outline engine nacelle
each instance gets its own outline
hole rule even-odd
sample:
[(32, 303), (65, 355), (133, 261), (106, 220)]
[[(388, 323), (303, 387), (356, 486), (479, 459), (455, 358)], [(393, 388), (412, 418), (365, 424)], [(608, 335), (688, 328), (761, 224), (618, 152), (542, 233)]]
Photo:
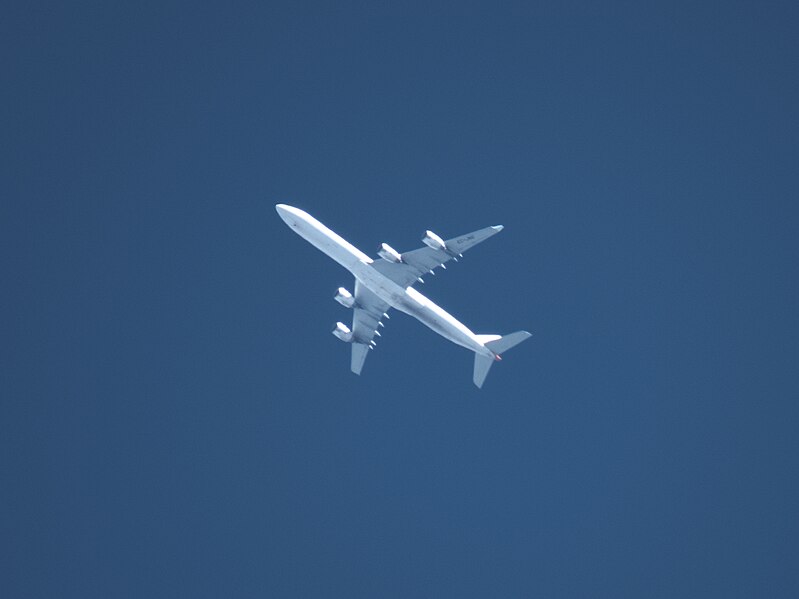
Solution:
[(342, 305), (347, 308), (352, 308), (355, 304), (355, 300), (351, 293), (347, 289), (340, 287), (337, 291), (334, 297), (335, 300)]
[(383, 259), (389, 262), (394, 263), (398, 263), (402, 262), (402, 258), (400, 253), (399, 253), (386, 243), (382, 243), (380, 248), (378, 251), (378, 255)]
[(444, 241), (437, 235), (431, 231), (427, 230), (422, 240), (427, 246), (435, 250), (447, 250), (446, 245)]
[(351, 342), (353, 335), (351, 330), (347, 326), (340, 322), (337, 322), (333, 330), (332, 329), (332, 334), (342, 341), (347, 342)]

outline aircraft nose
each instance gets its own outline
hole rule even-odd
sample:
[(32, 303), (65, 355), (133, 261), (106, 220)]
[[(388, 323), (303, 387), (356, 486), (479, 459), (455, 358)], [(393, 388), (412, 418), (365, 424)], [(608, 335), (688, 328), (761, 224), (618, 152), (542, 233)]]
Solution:
[(286, 204), (276, 204), (275, 207), (276, 210), (280, 216), (287, 224), (291, 225), (295, 219), (293, 217), (293, 208)]

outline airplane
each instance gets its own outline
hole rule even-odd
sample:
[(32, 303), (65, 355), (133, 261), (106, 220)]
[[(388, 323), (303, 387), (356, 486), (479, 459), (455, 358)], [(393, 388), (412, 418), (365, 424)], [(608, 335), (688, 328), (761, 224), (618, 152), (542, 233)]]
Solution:
[(475, 353), (473, 383), (481, 389), (493, 363), (501, 359), (501, 354), (529, 338), (531, 334), (525, 331), (518, 331), (505, 336), (475, 334), (450, 314), (412, 287), (416, 282), (423, 283), (422, 275), (433, 274), (436, 267), (446, 268), (445, 263), (460, 258), (465, 251), (501, 231), (502, 225), (484, 228), (446, 241), (428, 229), (422, 239), (425, 247), (401, 254), (383, 242), (378, 251), (379, 260), (375, 261), (303, 210), (284, 204), (276, 204), (276, 211), (292, 230), (348, 270), (355, 278), (354, 295), (341, 286), (333, 297), (337, 302), (354, 311), (352, 329), (338, 321), (332, 332), (338, 339), (351, 344), (351, 371), (360, 376), (367, 355), (376, 345), (374, 338), (381, 336), (379, 329), (385, 326), (381, 320), (389, 318), (388, 310), (394, 308), (415, 318), (446, 339)]

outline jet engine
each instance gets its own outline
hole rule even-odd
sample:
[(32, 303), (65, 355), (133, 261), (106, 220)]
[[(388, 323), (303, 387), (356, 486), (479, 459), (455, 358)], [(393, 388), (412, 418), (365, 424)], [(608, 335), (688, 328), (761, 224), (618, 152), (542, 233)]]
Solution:
[(337, 322), (333, 330), (332, 329), (332, 334), (342, 341), (347, 342), (351, 342), (353, 335), (351, 330), (347, 326), (340, 322)]
[(399, 253), (386, 243), (382, 243), (380, 248), (378, 251), (378, 255), (383, 259), (389, 262), (393, 263), (397, 263), (402, 262), (402, 258), (400, 253)]
[(422, 240), (425, 244), (432, 249), (437, 250), (447, 250), (446, 245), (444, 241), (437, 235), (431, 231), (427, 230)]
[(352, 308), (355, 304), (355, 300), (352, 295), (346, 288), (340, 287), (335, 294), (334, 299), (343, 306), (347, 308)]

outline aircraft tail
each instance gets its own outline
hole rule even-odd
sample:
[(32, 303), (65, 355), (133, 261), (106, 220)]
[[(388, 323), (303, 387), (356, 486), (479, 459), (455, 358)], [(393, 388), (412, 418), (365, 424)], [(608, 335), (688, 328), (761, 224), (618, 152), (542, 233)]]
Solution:
[(525, 331), (518, 331), (505, 336), (491, 335), (477, 335), (478, 339), (490, 350), (495, 354), (495, 358), (489, 357), (479, 354), (475, 354), (473, 381), (478, 388), (481, 388), (494, 362), (500, 359), (500, 354), (514, 347), (529, 338), (531, 334)]

